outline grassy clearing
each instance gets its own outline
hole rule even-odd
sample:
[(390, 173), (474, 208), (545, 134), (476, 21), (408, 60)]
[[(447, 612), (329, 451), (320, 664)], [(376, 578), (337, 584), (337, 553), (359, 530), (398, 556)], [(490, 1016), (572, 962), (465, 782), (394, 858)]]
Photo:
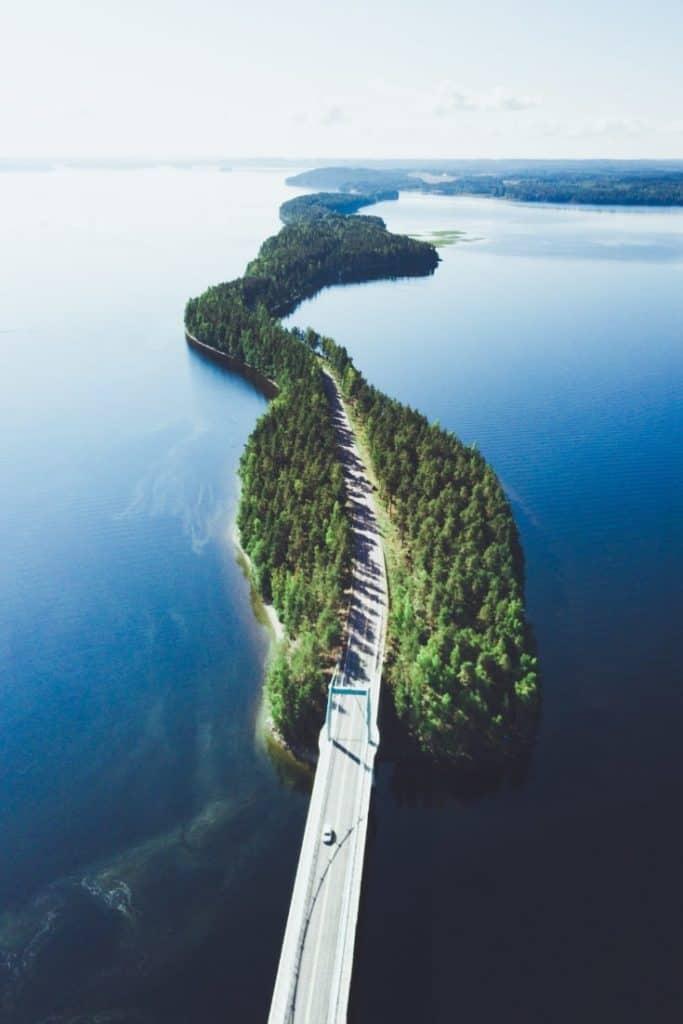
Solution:
[(428, 242), (437, 248), (454, 244), (459, 242), (472, 240), (466, 237), (466, 232), (455, 229), (441, 229), (431, 232), (414, 234), (410, 236), (417, 240)]

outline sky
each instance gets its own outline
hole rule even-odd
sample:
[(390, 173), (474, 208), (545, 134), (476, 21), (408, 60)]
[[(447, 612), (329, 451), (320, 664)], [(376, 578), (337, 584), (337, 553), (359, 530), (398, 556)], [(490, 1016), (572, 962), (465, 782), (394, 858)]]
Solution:
[(683, 158), (683, 0), (524, 0), (479, 2), (457, 0), (272, 2), (221, 0), (5, 0), (0, 37), (0, 158), (236, 158), (240, 157), (333, 158), (599, 157), (612, 158)]

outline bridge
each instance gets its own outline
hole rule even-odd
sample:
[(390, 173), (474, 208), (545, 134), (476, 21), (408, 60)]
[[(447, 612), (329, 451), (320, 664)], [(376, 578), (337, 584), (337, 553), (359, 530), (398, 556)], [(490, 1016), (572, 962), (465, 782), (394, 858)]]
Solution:
[[(347, 1014), (375, 756), (379, 745), (378, 713), (388, 599), (383, 553), (370, 482), (335, 382), (328, 376), (328, 389), (347, 490), (347, 502), (353, 530), (354, 558), (347, 636), (343, 655), (329, 685), (326, 718), (319, 739), (319, 755), (270, 1011), (269, 1024), (344, 1024)], [(329, 826), (334, 831), (333, 841), (328, 845), (322, 842), (323, 829)]]

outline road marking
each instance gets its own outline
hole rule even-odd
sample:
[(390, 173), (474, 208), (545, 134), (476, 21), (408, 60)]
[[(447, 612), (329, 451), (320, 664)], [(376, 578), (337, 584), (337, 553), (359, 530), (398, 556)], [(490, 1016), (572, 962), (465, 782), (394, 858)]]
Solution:
[[(272, 1024), (295, 1020), (307, 1024), (340, 1024), (347, 1004), (367, 822), (372, 768), (377, 745), (368, 737), (368, 707), (373, 734), (377, 724), (385, 618), (388, 605), (387, 584), (378, 522), (364, 467), (346, 411), (338, 395), (341, 425), (349, 431), (350, 443), (338, 441), (357, 461), (345, 467), (348, 504), (361, 516), (353, 527), (354, 551), (351, 586), (351, 602), (345, 648), (334, 674), (346, 685), (366, 683), (371, 698), (346, 695), (330, 704), (329, 732), (321, 732), (318, 787), (313, 788), (320, 794), (306, 831), (299, 865), (302, 877), (295, 880), (295, 893), (302, 912), (288, 921), (271, 1013)], [(298, 928), (300, 939), (293, 950), (295, 984), (286, 1005), (277, 1000), (279, 978), (290, 962), (289, 935)], [(330, 849), (321, 844), (322, 825), (328, 823), (336, 830), (336, 846)]]
[[(303, 1019), (306, 1024), (311, 1020), (310, 1015), (313, 998), (317, 991), (315, 983), (327, 916), (326, 911), (334, 881), (335, 868), (331, 867), (323, 883), (325, 891), (318, 919), (316, 939), (310, 973), (313, 982), (309, 984), (309, 991)], [(341, 769), (341, 775), (335, 809), (335, 821), (330, 822), (335, 830), (340, 829), (339, 821), (340, 809), (345, 792), (348, 772), (348, 764), (344, 764)], [(330, 772), (338, 752), (336, 748), (330, 760)], [(334, 859), (334, 855), (326, 861), (326, 868)], [(349, 762), (348, 758), (344, 757), (344, 762)], [(317, 1020), (313, 1024), (321, 1024)], [(320, 836), (316, 839), (320, 843)]]

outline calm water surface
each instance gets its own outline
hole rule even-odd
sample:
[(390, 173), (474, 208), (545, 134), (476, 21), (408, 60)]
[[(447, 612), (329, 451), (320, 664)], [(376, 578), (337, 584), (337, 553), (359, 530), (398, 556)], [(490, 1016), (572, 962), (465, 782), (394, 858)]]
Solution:
[(683, 736), (680, 642), (683, 559), (683, 212), (580, 210), (405, 195), (376, 209), (392, 230), (421, 233), (460, 228), (468, 240), (441, 250), (443, 262), (432, 279), (331, 290), (306, 304), (292, 317), (344, 342), (371, 380), (479, 446), (498, 471), (512, 500), (526, 552), (529, 607), (540, 647), (544, 686), (543, 720), (531, 771), (524, 784), (479, 800), (450, 799), (432, 785), (418, 785), (392, 764), (380, 770), (374, 841), (369, 851), (364, 919), (355, 995), (360, 1020), (450, 1021), (461, 1015), (475, 1022), (680, 1021), (683, 1014), (681, 975)]
[[(133, 1022), (265, 1020), (306, 806), (306, 794), (273, 765), (255, 738), (254, 722), (267, 643), (229, 539), (240, 450), (265, 402), (248, 384), (200, 361), (182, 343), (182, 304), (208, 283), (237, 275), (276, 225), (285, 172), (149, 171), (2, 175), (1, 427), (0, 726), (0, 991), (7, 1022), (108, 1018), (116, 1010)], [(353, 996), (357, 1021), (446, 1022), (465, 1014), (471, 1022), (680, 1021), (682, 706), (678, 652), (683, 554), (681, 518), (683, 217), (676, 211), (594, 212), (406, 195), (377, 209), (392, 229), (420, 233), (455, 228), (469, 240), (442, 249), (443, 262), (432, 279), (328, 290), (293, 316), (345, 343), (371, 380), (480, 446), (499, 472), (512, 500), (526, 549), (529, 603), (544, 666), (544, 718), (528, 778), (483, 798), (457, 796), (393, 763), (380, 766)]]
[(208, 283), (238, 275), (265, 236), (275, 231), (284, 174), (206, 171), (64, 172), (0, 176), (3, 231), (0, 428), (2, 434), (0, 528), (3, 568), (0, 585), (0, 1004), (8, 1021), (37, 1021), (68, 1010), (136, 1010), (144, 1020), (215, 1020), (218, 1008), (240, 1020), (263, 1020), (266, 1014), (307, 797), (285, 786), (255, 739), (254, 722), (268, 640), (250, 606), (250, 594), (230, 541), (239, 454), (266, 401), (249, 385), (188, 352), (182, 334), (183, 301)]

